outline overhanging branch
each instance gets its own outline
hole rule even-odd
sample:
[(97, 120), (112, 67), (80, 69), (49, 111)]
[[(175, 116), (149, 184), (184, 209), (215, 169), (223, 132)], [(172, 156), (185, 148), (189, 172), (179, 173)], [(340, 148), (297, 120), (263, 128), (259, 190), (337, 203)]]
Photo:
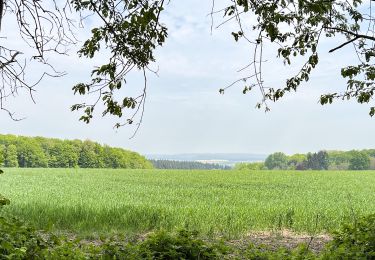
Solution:
[(342, 44), (335, 48), (330, 50), (329, 53), (331, 53), (351, 43), (359, 39), (359, 37), (356, 37)]
[(368, 36), (370, 35), (356, 33), (351, 31), (336, 27), (323, 27), (323, 29), (333, 30), (343, 32), (353, 36), (357, 38), (357, 39), (361, 38), (366, 39), (373, 41), (375, 41), (375, 37), (373, 36)]

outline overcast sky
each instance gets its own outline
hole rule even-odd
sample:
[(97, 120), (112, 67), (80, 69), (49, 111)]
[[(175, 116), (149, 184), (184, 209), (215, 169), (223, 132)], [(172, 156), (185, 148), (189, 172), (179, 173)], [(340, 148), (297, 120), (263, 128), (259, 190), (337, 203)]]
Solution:
[[(345, 82), (339, 75), (341, 66), (356, 61), (353, 55), (353, 48), (349, 46), (332, 54), (328, 54), (328, 50), (337, 46), (337, 42), (323, 40), (320, 49), (321, 58), (318, 70), (313, 72), (310, 82), (304, 84), (297, 93), (291, 94), (276, 104), (271, 104), (271, 112), (255, 109), (255, 105), (262, 98), (256, 91), (243, 96), (241, 85), (231, 88), (222, 96), (218, 90), (244, 75), (235, 72), (250, 62), (252, 49), (244, 43), (236, 43), (230, 35), (232, 25), (227, 25), (210, 33), (210, 1), (191, 0), (189, 1), (171, 1), (162, 19), (169, 29), (169, 36), (164, 47), (156, 51), (157, 62), (154, 67), (159, 69), (159, 78), (150, 74), (147, 104), (143, 123), (135, 138), (129, 140), (135, 128), (124, 127), (117, 130), (113, 129), (114, 120), (97, 116), (89, 126), (78, 121), (80, 114), (70, 112), (69, 107), (80, 99), (73, 96), (71, 88), (75, 83), (88, 80), (94, 62), (77, 58), (73, 48), (71, 57), (52, 58), (58, 69), (66, 71), (68, 75), (63, 78), (45, 80), (38, 87), (35, 96), (36, 104), (32, 103), (27, 93), (19, 93), (16, 99), (8, 99), (8, 105), (18, 116), (27, 118), (19, 122), (14, 122), (4, 113), (0, 113), (0, 133), (5, 134), (52, 137), (68, 139), (89, 139), (114, 146), (134, 150), (144, 154), (200, 153), (269, 153), (280, 151), (290, 154), (300, 152), (317, 151), (321, 149), (337, 149), (344, 150), (368, 148), (375, 148), (375, 120), (368, 115), (370, 105), (360, 105), (353, 102), (338, 102), (332, 105), (322, 107), (318, 102), (320, 94), (345, 88)], [(284, 67), (281, 61), (275, 60), (276, 54), (272, 48), (265, 53), (267, 61), (263, 71), (267, 86), (283, 86), (287, 77), (297, 72), (301, 65), (299, 61), (289, 67)], [(129, 88), (138, 88), (142, 83), (139, 77), (135, 76), (129, 79)], [(2, 34), (9, 36), (16, 31), (3, 23)], [(217, 24), (221, 21), (217, 16)], [(15, 44), (21, 44), (18, 40)]]

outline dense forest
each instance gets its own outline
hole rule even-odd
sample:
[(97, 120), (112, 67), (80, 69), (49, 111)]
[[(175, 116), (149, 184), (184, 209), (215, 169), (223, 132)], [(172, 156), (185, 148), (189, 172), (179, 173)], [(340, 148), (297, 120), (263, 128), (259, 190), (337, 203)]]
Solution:
[(138, 169), (153, 168), (152, 164), (142, 156), (135, 152), (129, 151), (119, 148), (115, 148), (105, 145), (103, 146), (95, 142), (88, 140), (83, 141), (79, 140), (64, 140), (39, 137), (27, 137), (11, 135), (0, 135), (0, 166), (5, 167), (40, 168), (73, 168), (77, 167), (82, 168), (127, 168)]
[(158, 169), (203, 169), (207, 170), (216, 169), (228, 170), (232, 168), (231, 167), (223, 165), (217, 164), (205, 163), (193, 161), (186, 161), (166, 160), (150, 160), (154, 167)]
[(247, 169), (250, 170), (271, 170), (275, 169), (284, 170), (375, 170), (375, 149), (369, 149), (365, 150), (337, 151), (320, 151), (316, 153), (298, 154), (291, 155), (289, 156), (281, 152), (277, 152), (270, 155), (266, 158), (265, 162), (247, 163), (240, 163), (235, 165), (234, 169), (241, 170)]

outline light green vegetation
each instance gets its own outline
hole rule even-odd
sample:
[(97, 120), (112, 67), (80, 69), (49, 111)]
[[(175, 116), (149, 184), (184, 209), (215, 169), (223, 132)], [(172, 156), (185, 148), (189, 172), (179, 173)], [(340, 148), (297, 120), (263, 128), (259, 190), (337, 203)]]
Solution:
[(38, 228), (56, 231), (67, 231), (79, 234), (140, 233), (162, 228), (168, 230), (183, 228), (199, 230), (205, 234), (221, 234), (231, 236), (241, 235), (253, 230), (265, 230), (287, 228), (299, 232), (328, 232), (339, 227), (342, 221), (356, 216), (375, 212), (375, 171), (354, 172), (346, 171), (307, 171), (301, 172), (289, 171), (196, 171), (156, 170), (57, 169), (8, 169), (0, 179), (0, 193), (11, 200), (11, 205), (3, 209), (4, 213), (16, 215), (33, 224)]

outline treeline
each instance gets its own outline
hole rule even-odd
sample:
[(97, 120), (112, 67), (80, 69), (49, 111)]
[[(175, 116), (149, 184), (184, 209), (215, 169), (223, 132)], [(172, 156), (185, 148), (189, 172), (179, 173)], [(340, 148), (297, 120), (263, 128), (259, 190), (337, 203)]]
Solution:
[(234, 169), (241, 170), (247, 169), (250, 170), (272, 170), (276, 169), (283, 170), (371, 170), (369, 169), (375, 170), (375, 149), (369, 149), (368, 150), (336, 151), (320, 151), (316, 153), (300, 154), (296, 154), (289, 156), (281, 152), (273, 153), (266, 158), (265, 162), (249, 163), (241, 163), (235, 165)]
[(165, 160), (150, 160), (154, 167), (158, 169), (196, 169), (209, 170), (214, 169), (227, 170), (231, 169), (231, 167), (223, 165), (218, 164), (204, 163), (193, 161), (185, 161)]
[(95, 142), (88, 140), (84, 141), (78, 140), (65, 140), (37, 137), (27, 137), (11, 135), (0, 135), (0, 166), (5, 167), (40, 168), (73, 168), (77, 167), (82, 168), (130, 168), (134, 169), (153, 168), (151, 163), (142, 156), (137, 153), (118, 148), (113, 148), (106, 145), (103, 146)]

